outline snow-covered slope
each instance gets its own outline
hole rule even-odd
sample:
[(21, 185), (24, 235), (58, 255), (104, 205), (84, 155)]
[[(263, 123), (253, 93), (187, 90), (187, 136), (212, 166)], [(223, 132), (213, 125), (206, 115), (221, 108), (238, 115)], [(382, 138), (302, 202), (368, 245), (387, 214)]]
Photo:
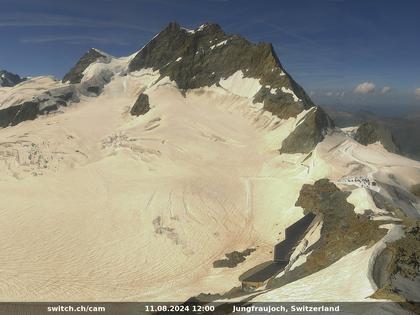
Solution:
[(8, 87), (0, 88), (0, 109), (5, 109), (5, 108), (20, 104), (27, 101), (30, 101), (46, 92), (63, 86), (51, 76), (41, 76), (39, 77), (35, 77), (23, 82), (16, 86), (12, 87)]
[[(239, 276), (254, 266), (272, 259), (273, 246), (283, 239), (283, 230), (303, 216), (306, 209), (296, 205), (304, 184), (310, 185), (325, 177), (349, 194), (346, 206), (353, 205), (355, 214), (362, 215), (370, 208), (372, 222), (384, 216), (397, 218), (397, 214), (374, 203), (380, 197), (390, 200), (409, 217), (415, 219), (419, 218), (418, 199), (408, 192), (412, 185), (420, 182), (420, 163), (390, 153), (373, 145), (363, 146), (336, 128), (322, 109), (315, 107), (304, 92), (283, 68), (270, 47), (252, 44), (239, 37), (225, 35), (218, 26), (204, 25), (193, 32), (172, 24), (139, 51), (128, 57), (116, 58), (97, 50), (91, 50), (80, 60), (62, 83), (49, 77), (38, 77), (0, 91), (0, 118), (3, 122), (0, 137), (0, 301), (71, 301), (116, 300), (121, 301), (184, 300), (203, 292), (222, 294), (240, 285)], [(305, 294), (295, 299), (326, 300), (328, 295), (310, 293), (316, 279), (335, 279), (340, 272), (349, 272), (357, 260), (360, 281), (354, 282), (350, 273), (341, 279), (340, 285), (352, 287), (349, 292), (337, 292), (336, 299), (362, 300), (375, 291), (369, 273), (373, 259), (384, 242), (374, 239), (372, 244), (349, 250), (328, 265), (283, 287), (271, 288), (257, 300), (293, 300), (293, 289)], [(319, 215), (317, 223), (304, 238), (306, 246), (297, 247), (286, 272), (306, 268), (312, 254), (308, 247), (322, 244), (327, 221)], [(257, 249), (234, 268), (213, 268), (213, 262), (234, 251), (242, 251), (249, 248)], [(239, 51), (248, 53), (249, 48), (252, 56), (229, 68), (217, 64), (217, 57), (234, 55)], [(377, 184), (378, 190), (355, 186), (342, 178), (359, 176)], [(140, 95), (147, 95), (147, 108), (137, 116), (130, 113)], [(184, 46), (168, 50), (171, 37), (184, 39)], [(390, 232), (397, 231), (397, 221), (388, 225)], [(198, 69), (204, 65), (208, 66), (201, 78)], [(317, 286), (317, 291), (325, 289), (326, 280)], [(321, 245), (314, 253), (324, 250)]]

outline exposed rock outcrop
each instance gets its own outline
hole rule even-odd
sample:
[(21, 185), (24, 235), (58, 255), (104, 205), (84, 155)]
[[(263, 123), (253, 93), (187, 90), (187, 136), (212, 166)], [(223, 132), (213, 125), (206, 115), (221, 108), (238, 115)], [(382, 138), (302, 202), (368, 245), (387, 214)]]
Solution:
[(101, 91), (101, 88), (98, 86), (88, 86), (87, 89), (88, 92), (91, 93), (96, 94), (94, 95), (99, 95)]
[(1, 128), (9, 126), (13, 126), (18, 124), (23, 121), (30, 120), (34, 120), (37, 116), (39, 112), (39, 104), (36, 102), (25, 102), (19, 105), (9, 107), (5, 109), (0, 110), (0, 126)]
[(130, 111), (131, 115), (136, 116), (138, 116), (146, 114), (150, 109), (150, 107), (149, 98), (147, 94), (141, 93), (133, 106)]
[(234, 251), (225, 255), (228, 258), (214, 261), (213, 263), (213, 267), (216, 268), (233, 268), (237, 266), (240, 263), (245, 261), (247, 256), (248, 256), (253, 252), (255, 251), (255, 248), (250, 248), (241, 252), (237, 251)]
[(356, 132), (355, 136), (355, 140), (364, 145), (372, 144), (378, 142), (382, 144), (384, 148), (391, 152), (398, 153), (399, 149), (394, 140), (392, 133), (382, 125), (375, 122), (365, 122), (360, 125)]
[(297, 126), (283, 142), (279, 153), (309, 153), (317, 144), (323, 140), (329, 129), (334, 127), (334, 123), (322, 109), (318, 107), (313, 107), (301, 120), (297, 122)]
[(371, 221), (366, 215), (357, 215), (354, 211), (354, 206), (347, 201), (350, 192), (343, 192), (334, 184), (327, 179), (322, 179), (317, 181), (312, 185), (307, 184), (303, 185), (298, 199), (295, 205), (303, 208), (305, 213), (312, 212), (323, 216), (323, 223), (322, 234), (319, 248), (322, 249), (322, 255), (332, 262), (337, 260), (346, 254), (364, 245), (377, 241), (380, 237), (384, 236), (386, 230), (377, 228), (383, 223), (375, 221)]
[(83, 73), (86, 68), (91, 64), (101, 58), (105, 59), (106, 57), (105, 55), (101, 53), (97, 50), (92, 48), (81, 57), (81, 58), (71, 70), (64, 76), (62, 81), (63, 83), (68, 82), (73, 84), (78, 83), (80, 83), (83, 77)]

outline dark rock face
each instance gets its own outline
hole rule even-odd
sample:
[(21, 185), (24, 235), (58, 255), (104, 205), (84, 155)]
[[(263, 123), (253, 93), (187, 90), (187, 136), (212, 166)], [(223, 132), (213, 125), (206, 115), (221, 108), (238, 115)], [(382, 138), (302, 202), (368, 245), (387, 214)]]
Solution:
[(213, 262), (213, 267), (216, 268), (233, 268), (237, 266), (240, 263), (245, 261), (247, 256), (248, 256), (253, 252), (256, 250), (254, 248), (250, 248), (240, 252), (236, 251), (229, 253), (226, 254), (227, 259), (217, 260)]
[[(239, 36), (225, 34), (218, 24), (207, 24), (194, 31), (185, 30), (175, 23), (170, 23), (168, 27), (159, 34), (150, 42), (134, 57), (129, 66), (129, 71), (135, 71), (144, 68), (152, 68), (160, 71), (161, 76), (167, 76), (176, 82), (179, 88), (184, 90), (219, 84), (220, 79), (229, 77), (239, 70), (247, 77), (259, 79), (263, 87), (255, 96), (254, 101), (263, 103), (266, 110), (271, 112), (281, 118), (286, 118), (294, 116), (303, 110), (315, 106), (301, 87), (285, 72), (278, 59), (271, 44), (264, 43), (254, 44)], [(281, 88), (291, 89), (300, 100), (296, 101), (290, 93), (284, 93)], [(272, 88), (276, 91), (272, 94)]]
[(309, 153), (316, 145), (324, 139), (325, 135), (329, 129), (334, 127), (334, 123), (322, 109), (318, 107), (314, 107), (303, 119), (296, 124), (298, 125), (292, 133), (283, 141), (280, 153)]
[(5, 109), (0, 110), (0, 128), (16, 125), (23, 121), (30, 120), (34, 120), (37, 116), (39, 112), (39, 104), (36, 102), (25, 102), (21, 104), (16, 106), (12, 106)]
[(405, 236), (391, 244), (390, 245), (395, 247), (394, 254), (395, 252), (395, 260), (393, 263), (393, 273), (395, 274), (399, 273), (406, 278), (413, 279), (420, 276), (420, 221), (412, 221), (404, 228)]
[(146, 114), (150, 109), (149, 98), (147, 94), (141, 93), (137, 99), (130, 112), (132, 116), (137, 116)]
[(86, 53), (85, 53), (77, 63), (63, 78), (62, 82), (68, 82), (73, 84), (78, 83), (80, 83), (83, 77), (83, 71), (91, 64), (101, 58), (106, 58), (106, 56), (100, 53), (96, 50), (95, 49), (91, 49)]
[(399, 148), (395, 143), (392, 133), (384, 127), (384, 126), (374, 122), (365, 122), (360, 125), (355, 135), (355, 140), (364, 145), (372, 144), (379, 141), (388, 151), (396, 153), (399, 152)]
[(21, 78), (19, 75), (11, 73), (5, 70), (0, 70), (0, 87), (12, 87), (21, 82), (26, 80), (26, 78)]
[(91, 87), (87, 87), (87, 91), (91, 93), (93, 93), (97, 95), (99, 95), (101, 90), (99, 86), (89, 86)]

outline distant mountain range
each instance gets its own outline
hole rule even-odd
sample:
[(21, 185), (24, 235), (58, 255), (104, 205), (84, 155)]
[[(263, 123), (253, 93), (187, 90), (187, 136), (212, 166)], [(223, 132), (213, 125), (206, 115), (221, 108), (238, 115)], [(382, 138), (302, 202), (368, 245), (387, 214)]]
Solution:
[(25, 78), (21, 78), (19, 75), (15, 74), (12, 73), (5, 70), (0, 70), (0, 87), (12, 87), (21, 82), (25, 80), (27, 79)]

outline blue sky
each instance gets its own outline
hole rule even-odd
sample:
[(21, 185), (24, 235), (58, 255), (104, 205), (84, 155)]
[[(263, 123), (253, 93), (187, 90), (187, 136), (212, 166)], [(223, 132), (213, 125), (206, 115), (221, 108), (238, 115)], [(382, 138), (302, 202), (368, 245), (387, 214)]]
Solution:
[(0, 0), (0, 67), (22, 75), (33, 75), (51, 74), (59, 78), (70, 68), (87, 49), (95, 47), (117, 56), (128, 55), (137, 50), (171, 21), (176, 21), (187, 27), (194, 28), (205, 22), (219, 23), (227, 33), (240, 34), (255, 42), (263, 41), (272, 43), (283, 65), (304, 88), (318, 104), (378, 108), (420, 108), (420, 85), (420, 1), (414, 0), (389, 1), (385, 0), (304, 0), (298, 1), (194, 0), (82, 0), (62, 1), (52, 0)]

